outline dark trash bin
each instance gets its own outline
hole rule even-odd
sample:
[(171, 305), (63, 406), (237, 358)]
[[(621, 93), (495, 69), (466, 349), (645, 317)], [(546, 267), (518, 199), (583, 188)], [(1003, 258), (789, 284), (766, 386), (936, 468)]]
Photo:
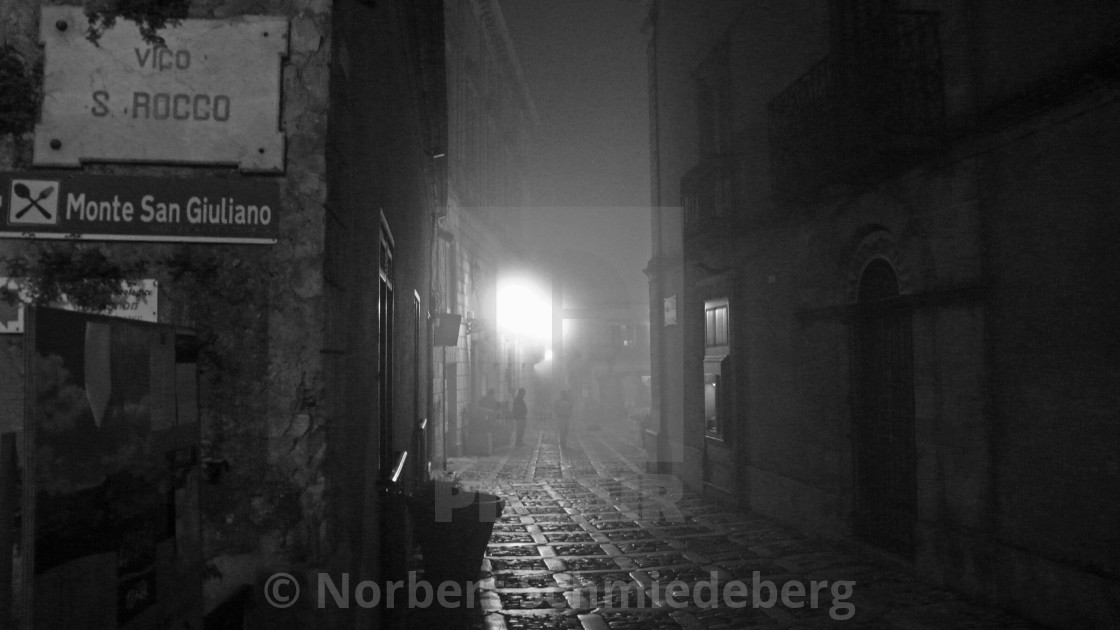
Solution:
[(481, 564), (495, 523), (500, 518), (504, 508), (504, 501), (495, 494), (462, 490), (449, 482), (433, 481), (411, 497), (409, 504), (416, 539), (420, 547), (425, 579), (437, 594), (441, 584), (454, 583), (457, 597), (448, 596), (446, 608), (436, 599), (428, 610), (415, 611), (416, 615), (446, 627), (467, 627), (470, 616), (478, 614), (479, 603), (477, 594), (472, 592), (468, 598), (468, 589), (474, 590), (480, 577)]
[(413, 513), (416, 536), (420, 545), (426, 579), (434, 584), (438, 581), (446, 579), (458, 582), (477, 581), (482, 560), (496, 520), (500, 517), (505, 504), (500, 497), (486, 493), (471, 493), (476, 495), (468, 506), (451, 508), (451, 519), (447, 522), (438, 522), (432, 505)]

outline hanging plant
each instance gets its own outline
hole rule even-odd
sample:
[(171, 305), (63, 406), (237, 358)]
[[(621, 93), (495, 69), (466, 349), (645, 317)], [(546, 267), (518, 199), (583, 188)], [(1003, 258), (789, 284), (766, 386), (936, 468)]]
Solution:
[(158, 31), (169, 26), (175, 26), (188, 17), (191, 0), (92, 0), (86, 3), (85, 14), (90, 22), (86, 38), (96, 45), (104, 31), (115, 26), (118, 17), (136, 23), (144, 41), (155, 46), (164, 46), (165, 42)]
[(41, 245), (22, 255), (0, 258), (10, 276), (18, 279), (19, 291), (4, 287), (2, 297), (11, 304), (22, 297), (37, 305), (51, 305), (66, 299), (78, 309), (90, 312), (99, 312), (123, 304), (130, 289), (139, 284), (133, 279), (142, 275), (143, 265), (139, 263), (127, 264), (110, 259), (100, 249), (83, 247), (60, 247)]

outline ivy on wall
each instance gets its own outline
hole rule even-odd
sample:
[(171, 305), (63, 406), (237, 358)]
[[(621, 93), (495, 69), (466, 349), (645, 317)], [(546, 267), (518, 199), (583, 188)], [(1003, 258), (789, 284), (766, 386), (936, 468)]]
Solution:
[[(0, 48), (0, 135), (11, 134), (18, 135), (32, 131), (37, 118), (41, 98), (42, 72), (41, 59), (32, 67), (16, 47), (6, 42)], [(89, 25), (86, 35), (89, 40), (96, 44), (104, 32), (114, 26), (120, 18), (137, 24), (144, 42), (161, 47), (165, 43), (158, 31), (177, 24), (189, 16), (190, 0), (87, 0), (84, 9)]]
[(38, 306), (56, 303), (63, 294), (76, 308), (95, 313), (124, 303), (129, 290), (143, 279), (156, 279), (160, 285), (160, 321), (192, 329), (197, 339), (203, 436), (202, 460), (222, 463), (221, 479), (203, 493), (203, 518), (213, 526), (204, 529), (209, 554), (248, 552), (258, 546), (262, 531), (287, 531), (300, 520), (300, 489), (291, 477), (273, 466), (262, 455), (262, 440), (268, 436), (268, 320), (271, 281), (275, 272), (267, 249), (252, 245), (203, 248), (199, 246), (102, 244), (67, 241), (17, 243), (13, 254), (0, 257), (5, 274), (17, 280), (20, 292), (0, 288), (1, 298), (13, 303), (22, 295)]
[[(100, 312), (122, 304), (128, 288), (135, 284), (130, 280), (143, 272), (137, 262), (124, 263), (110, 259), (98, 249), (38, 246), (23, 254), (0, 258), (11, 277), (19, 279), (24, 298), (37, 305), (48, 305), (59, 302), (65, 297), (79, 309), (91, 312)], [(3, 298), (11, 304), (19, 299), (19, 292), (4, 286)]]
[(200, 368), (222, 374), (243, 355), (245, 342), (268, 309), (268, 289), (271, 272), (266, 255), (251, 250), (240, 256), (226, 251), (167, 246), (102, 249), (100, 245), (68, 242), (37, 242), (16, 248), (16, 253), (0, 257), (6, 275), (14, 279), (18, 288), (0, 287), (0, 298), (14, 304), (22, 298), (36, 305), (55, 305), (64, 299), (80, 310), (95, 313), (124, 305), (130, 291), (147, 278), (158, 280), (167, 290), (164, 296), (171, 301), (160, 310), (172, 310), (171, 316), (160, 320), (192, 328), (200, 341)]
[[(0, 258), (7, 275), (19, 278), (32, 303), (42, 305), (56, 301), (61, 294), (66, 294), (80, 309), (94, 311), (121, 304), (128, 290), (120, 283), (135, 284), (142, 278), (161, 278), (171, 280), (197, 279), (196, 286), (217, 293), (231, 293), (244, 296), (248, 292), (265, 289), (270, 271), (263, 267), (266, 257), (227, 255), (216, 249), (197, 249), (186, 246), (115, 246), (107, 250), (98, 244), (69, 241), (35, 241), (14, 246), (15, 253)], [(225, 276), (238, 270), (255, 273), (254, 278), (238, 278), (231, 282), (222, 282)], [(235, 295), (223, 295), (223, 299), (238, 301)]]
[(155, 45), (164, 45), (164, 40), (157, 34), (160, 29), (178, 24), (180, 20), (187, 18), (190, 6), (190, 0), (86, 0), (85, 12), (90, 24), (86, 37), (92, 42), (96, 44), (105, 30), (113, 27), (119, 17), (136, 23), (145, 42)]
[(41, 65), (31, 69), (22, 55), (10, 44), (0, 45), (0, 134), (20, 134), (29, 132), (33, 129), (37, 116), (42, 69)]

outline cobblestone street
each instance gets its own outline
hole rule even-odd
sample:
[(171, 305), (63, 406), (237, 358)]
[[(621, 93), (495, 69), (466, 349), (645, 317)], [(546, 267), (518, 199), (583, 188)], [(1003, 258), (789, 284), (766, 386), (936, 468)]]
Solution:
[(481, 603), (484, 616), (473, 625), (486, 629), (729, 628), (1035, 628), (1039, 627), (992, 609), (972, 605), (950, 592), (919, 581), (902, 568), (868, 556), (855, 547), (810, 538), (758, 515), (724, 509), (687, 491), (677, 502), (654, 502), (648, 498), (674, 489), (644, 474), (644, 450), (622, 431), (584, 430), (570, 437), (571, 448), (560, 450), (554, 432), (529, 433), (525, 447), (497, 449), (493, 456), (454, 458), (448, 464), (467, 486), (496, 492), (507, 500), (503, 516), (496, 525), (483, 565)]

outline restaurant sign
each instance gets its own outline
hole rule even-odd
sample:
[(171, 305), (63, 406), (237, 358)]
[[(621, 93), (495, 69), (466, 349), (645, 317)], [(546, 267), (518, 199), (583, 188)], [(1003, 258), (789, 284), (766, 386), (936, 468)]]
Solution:
[(278, 182), (235, 178), (180, 178), (98, 175), (43, 171), (0, 172), (0, 237), (15, 238), (271, 244), (276, 242), (279, 232), (280, 195)]
[(245, 16), (216, 20), (188, 19), (158, 31), (165, 45), (146, 43), (134, 22), (120, 19), (94, 43), (87, 39), (89, 24), (81, 6), (43, 6), (39, 33), (44, 46), (42, 122), (36, 127), (33, 160), (36, 166), (76, 167), (85, 161), (112, 161), (238, 165), (242, 171), (283, 172), (284, 137), (280, 122), (281, 61), (288, 51), (288, 20), (280, 17)]

